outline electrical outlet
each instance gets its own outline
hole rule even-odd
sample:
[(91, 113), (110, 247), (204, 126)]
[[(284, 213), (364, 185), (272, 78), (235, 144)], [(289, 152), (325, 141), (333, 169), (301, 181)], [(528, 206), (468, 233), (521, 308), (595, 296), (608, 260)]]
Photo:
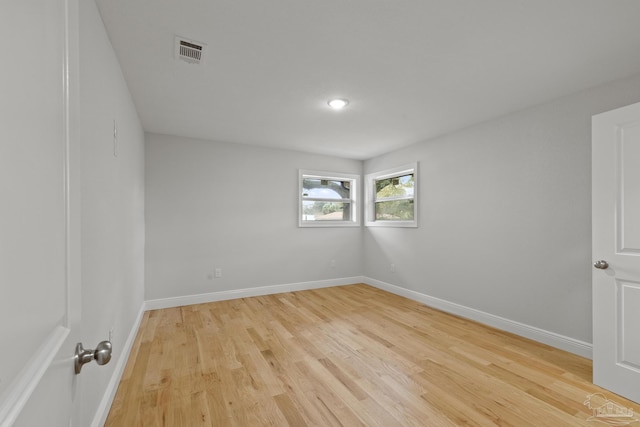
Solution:
[(222, 276), (222, 268), (216, 268), (215, 271), (215, 278), (221, 278)]
[(331, 260), (329, 264), (331, 268), (335, 268), (336, 266), (336, 262), (335, 260)]
[(390, 266), (390, 271), (393, 273), (397, 272), (396, 271), (396, 266), (393, 262)]

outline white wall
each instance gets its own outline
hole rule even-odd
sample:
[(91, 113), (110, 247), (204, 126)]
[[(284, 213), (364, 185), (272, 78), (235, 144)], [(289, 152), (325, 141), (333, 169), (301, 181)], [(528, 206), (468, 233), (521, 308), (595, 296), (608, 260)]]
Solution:
[[(146, 135), (147, 242), (145, 299), (149, 300), (360, 275), (586, 343), (591, 343), (591, 115), (640, 100), (640, 76), (634, 76), (414, 145), (364, 162), (364, 174), (420, 161), (420, 225), (418, 229), (364, 228), (361, 235), (357, 229), (301, 229), (296, 227), (297, 202), (296, 171), (300, 168), (360, 173), (361, 162), (293, 152), (151, 134)], [(206, 277), (217, 268), (223, 268), (222, 279)], [(264, 190), (279, 183), (281, 191)], [(328, 267), (331, 259), (337, 259), (336, 269)]]
[[(399, 150), (365, 162), (364, 172), (369, 173), (415, 161), (420, 162), (420, 224), (418, 229), (369, 228), (364, 233), (364, 274), (368, 277), (588, 343), (591, 336), (591, 115), (640, 100), (640, 75), (564, 98)], [(397, 266), (393, 274), (389, 267), (392, 262)]]
[[(151, 134), (146, 134), (146, 299), (150, 300), (266, 286), (325, 280), (360, 275), (362, 271), (361, 228), (297, 228), (298, 168), (361, 174), (362, 162), (295, 152)], [(206, 277), (217, 268), (222, 268), (222, 277), (210, 279)], [(334, 269), (329, 265), (332, 259), (337, 261)]]
[[(116, 366), (120, 361), (124, 345), (143, 303), (144, 293), (144, 134), (127, 86), (93, 0), (82, 0), (80, 5), (80, 110), (81, 177), (82, 318), (84, 322), (80, 335), (86, 347), (93, 348), (100, 341), (108, 338), (109, 330), (113, 329), (113, 356), (110, 363), (102, 367), (95, 365), (84, 368), (79, 382), (82, 412), (80, 425), (89, 426)], [(117, 121), (117, 157), (114, 156), (113, 120)]]

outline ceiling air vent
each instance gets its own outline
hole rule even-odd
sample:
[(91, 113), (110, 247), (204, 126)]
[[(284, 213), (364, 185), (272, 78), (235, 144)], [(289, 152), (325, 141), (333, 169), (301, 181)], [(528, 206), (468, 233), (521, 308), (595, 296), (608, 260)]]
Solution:
[(175, 54), (176, 58), (192, 64), (200, 64), (203, 59), (203, 55), (206, 45), (202, 43), (180, 37), (175, 37)]

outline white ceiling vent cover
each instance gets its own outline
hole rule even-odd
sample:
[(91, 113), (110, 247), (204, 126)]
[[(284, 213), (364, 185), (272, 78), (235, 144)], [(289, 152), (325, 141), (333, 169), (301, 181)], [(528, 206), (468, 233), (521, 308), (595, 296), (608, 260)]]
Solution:
[(199, 64), (203, 61), (203, 57), (206, 46), (204, 43), (199, 42), (176, 36), (175, 39), (175, 58), (193, 64)]

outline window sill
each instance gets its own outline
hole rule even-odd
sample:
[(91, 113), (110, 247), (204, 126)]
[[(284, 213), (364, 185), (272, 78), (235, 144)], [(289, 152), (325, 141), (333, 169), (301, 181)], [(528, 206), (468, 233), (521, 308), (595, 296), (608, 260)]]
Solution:
[(359, 223), (350, 222), (340, 223), (333, 223), (318, 222), (314, 223), (299, 223), (298, 228), (331, 228), (360, 227)]
[(385, 222), (377, 221), (370, 222), (366, 222), (365, 225), (367, 227), (377, 227), (398, 228), (418, 228), (418, 225), (416, 221), (383, 221)]

